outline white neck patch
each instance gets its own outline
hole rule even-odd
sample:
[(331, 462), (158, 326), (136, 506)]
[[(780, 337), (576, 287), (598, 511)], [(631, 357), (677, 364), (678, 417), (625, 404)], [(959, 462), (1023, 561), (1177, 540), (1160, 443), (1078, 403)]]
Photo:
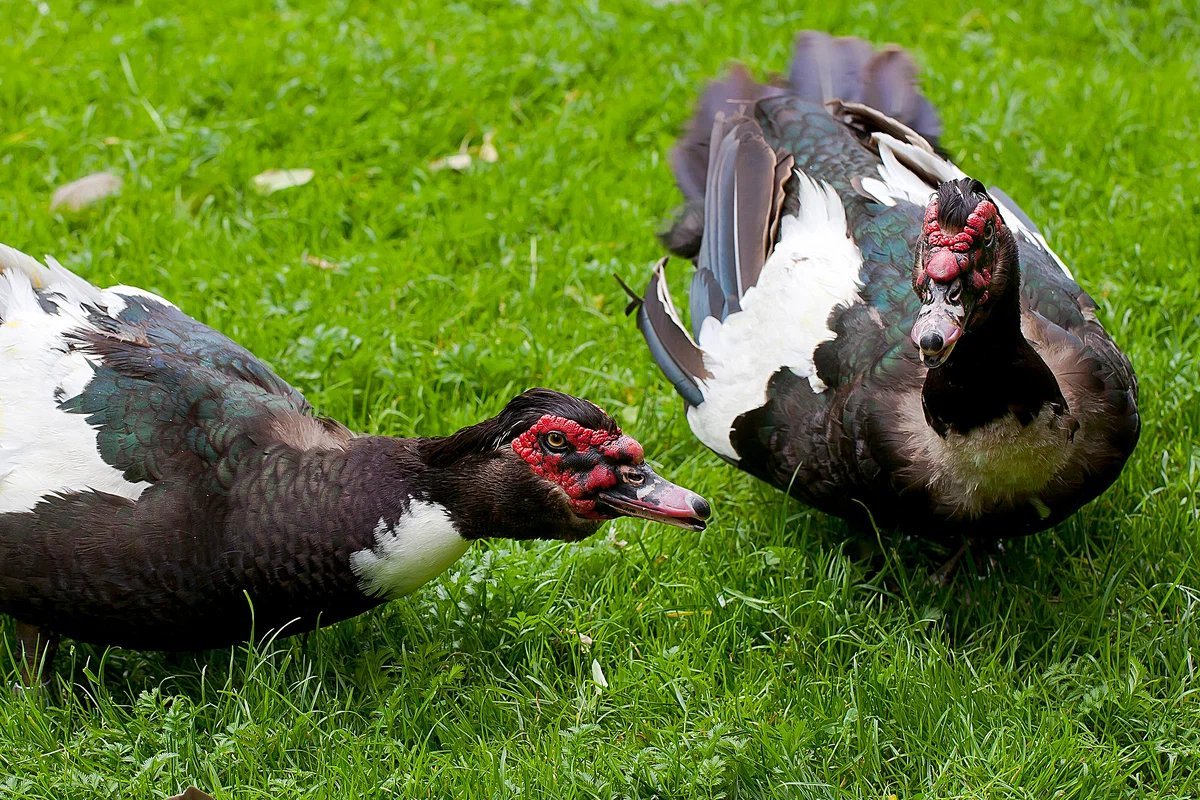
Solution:
[(361, 590), (368, 596), (394, 598), (409, 594), (443, 572), (466, 552), (471, 542), (459, 534), (445, 508), (439, 504), (412, 499), (407, 514), (392, 524), (381, 518), (374, 531), (375, 542), (372, 547), (351, 554), (350, 565), (359, 582)]

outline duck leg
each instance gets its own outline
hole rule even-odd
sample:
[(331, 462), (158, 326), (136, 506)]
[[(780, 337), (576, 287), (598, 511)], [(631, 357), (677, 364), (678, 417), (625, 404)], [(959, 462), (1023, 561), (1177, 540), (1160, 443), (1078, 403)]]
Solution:
[(966, 537), (960, 547), (930, 578), (944, 586), (949, 584), (952, 578), (956, 574), (964, 556), (969, 556), (977, 574), (988, 575), (998, 564), (998, 556), (1004, 552), (1005, 548), (1002, 540), (989, 538), (981, 539)]
[(38, 685), (48, 685), (53, 674), (53, 664), (58, 648), (59, 636), (29, 624), (16, 622), (16, 633), (22, 657), (21, 675), (22, 683), (27, 687)]
[(950, 580), (963, 556), (972, 548), (973, 543), (970, 538), (964, 538), (962, 544), (954, 554), (934, 573), (932, 577), (935, 582), (943, 586), (949, 584)]

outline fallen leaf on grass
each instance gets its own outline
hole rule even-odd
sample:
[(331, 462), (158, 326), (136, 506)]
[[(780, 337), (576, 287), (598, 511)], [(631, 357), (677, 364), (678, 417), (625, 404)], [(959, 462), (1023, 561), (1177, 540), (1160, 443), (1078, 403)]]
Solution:
[(60, 187), (53, 194), (50, 205), (51, 209), (65, 208), (72, 211), (76, 211), (119, 193), (123, 185), (122, 179), (117, 175), (107, 172), (100, 172), (82, 178)]
[(181, 794), (166, 799), (168, 800), (215, 800), (211, 796), (193, 786), (188, 788)]
[(456, 171), (463, 171), (469, 168), (472, 162), (472, 157), (467, 151), (461, 151), (452, 155), (441, 158), (434, 161), (429, 164), (429, 168), (433, 171), (438, 171), (446, 169), (452, 169)]
[(298, 169), (287, 169), (269, 170), (255, 176), (252, 180), (255, 190), (264, 195), (269, 195), (285, 189), (302, 186), (310, 182), (315, 174), (312, 169), (300, 168)]
[(581, 649), (585, 652), (589, 651), (591, 647), (594, 643), (594, 639), (586, 634), (581, 633), (573, 629), (568, 629), (564, 632), (569, 635), (577, 637), (581, 645)]
[(458, 152), (435, 160), (429, 163), (430, 171), (436, 171), (451, 169), (457, 171), (465, 171), (471, 166), (475, 157), (486, 163), (494, 163), (498, 161), (499, 155), (494, 143), (493, 134), (489, 131), (484, 134), (482, 143), (476, 150), (476, 154), (473, 158), (469, 148), (469, 139), (463, 139)]
[(311, 254), (305, 253), (302, 258), (306, 264), (325, 270), (335, 270), (339, 268), (339, 264)]

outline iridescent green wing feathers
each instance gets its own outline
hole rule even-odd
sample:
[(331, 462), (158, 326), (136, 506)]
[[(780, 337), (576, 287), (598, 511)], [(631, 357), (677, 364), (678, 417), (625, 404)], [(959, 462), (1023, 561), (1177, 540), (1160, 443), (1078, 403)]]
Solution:
[(227, 486), (241, 450), (250, 445), (267, 441), (283, 419), (310, 416), (311, 408), (301, 395), (248, 352), (219, 333), (191, 319), (173, 307), (151, 299), (128, 297), (127, 307), (114, 317), (97, 311), (91, 318), (94, 328), (77, 334), (72, 345), (94, 357), (95, 376), (81, 394), (64, 402), (64, 410), (84, 414), (96, 429), (101, 458), (125, 474), (126, 480), (155, 482), (174, 475), (195, 476), (213, 468), (217, 486)]

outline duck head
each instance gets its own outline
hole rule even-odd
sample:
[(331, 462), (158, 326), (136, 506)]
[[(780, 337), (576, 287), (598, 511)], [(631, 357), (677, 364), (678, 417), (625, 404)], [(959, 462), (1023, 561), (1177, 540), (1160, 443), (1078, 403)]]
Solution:
[(1005, 224), (994, 201), (979, 180), (964, 178), (941, 183), (926, 208), (922, 231), (917, 244), (912, 286), (922, 304), (911, 333), (912, 340), (919, 350), (923, 364), (931, 370), (947, 363), (960, 339), (983, 325), (1000, 299), (1015, 291), (1019, 273), (1016, 242), (1011, 231)]
[(704, 498), (659, 476), (645, 461), (643, 446), (621, 430), (611, 416), (589, 401), (546, 389), (532, 389), (514, 398), (498, 416), (445, 439), (444, 456), (474, 441), (475, 454), (456, 459), (457, 485), (465, 496), (457, 504), (471, 505), (482, 512), (477, 535), (574, 540), (593, 534), (605, 521), (624, 516), (642, 518), (696, 531), (703, 530), (711, 508)]

